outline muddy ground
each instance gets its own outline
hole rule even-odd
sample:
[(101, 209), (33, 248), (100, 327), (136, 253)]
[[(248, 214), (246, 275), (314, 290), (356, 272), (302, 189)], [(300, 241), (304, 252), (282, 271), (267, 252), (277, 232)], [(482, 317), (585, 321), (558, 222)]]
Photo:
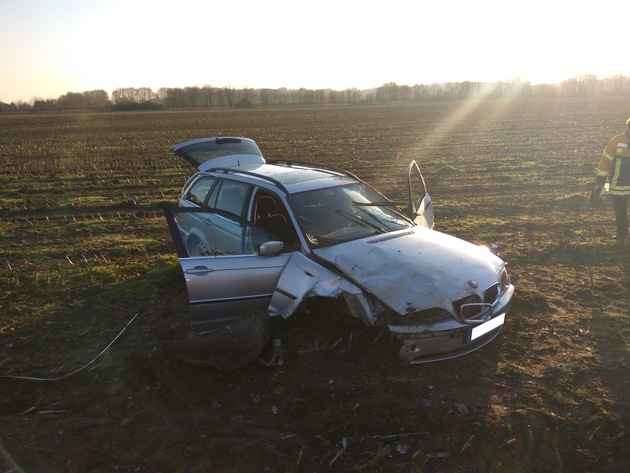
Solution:
[[(630, 406), (628, 402), (628, 323), (611, 326), (605, 315), (594, 311), (591, 319), (578, 319), (569, 311), (556, 310), (543, 300), (518, 299), (501, 338), (477, 353), (451, 361), (421, 366), (399, 366), (396, 354), (397, 345), (390, 337), (349, 322), (339, 323), (333, 311), (313, 309), (276, 329), (283, 343), (283, 365), (266, 367), (256, 362), (231, 374), (162, 357), (155, 338), (169, 339), (174, 332), (184, 336), (186, 299), (181, 286), (162, 293), (161, 307), (144, 310), (100, 360), (81, 373), (57, 382), (6, 380), (1, 381), (3, 472), (89, 472), (132, 471), (162, 472), (295, 471), (526, 472), (566, 471), (625, 472), (630, 460), (627, 435)], [(270, 348), (264, 353), (263, 360), (272, 360)], [(350, 445), (343, 450), (344, 438)]]
[[(518, 295), (500, 338), (476, 353), (450, 361), (413, 367), (399, 365), (396, 339), (343, 317), (327, 303), (316, 303), (297, 316), (272, 326), (282, 343), (283, 365), (266, 367), (257, 361), (233, 372), (191, 366), (163, 355), (161, 343), (187, 335), (185, 286), (176, 266), (141, 304), (111, 302), (106, 291), (95, 296), (85, 311), (75, 310), (61, 318), (44, 318), (14, 330), (2, 326), (0, 353), (0, 425), (0, 472), (350, 472), (627, 472), (630, 467), (630, 251), (611, 251), (612, 209), (589, 209), (586, 199), (597, 158), (622, 111), (600, 123), (601, 107), (591, 111), (593, 127), (580, 141), (560, 134), (581, 117), (578, 106), (560, 110), (567, 120), (547, 135), (548, 145), (529, 139), (524, 150), (490, 146), (475, 151), (488, 176), (496, 160), (517, 156), (500, 180), (480, 179), (469, 172), (447, 174), (447, 158), (429, 167), (426, 177), (436, 203), (436, 228), (473, 241), (496, 241), (509, 265)], [(14, 379), (7, 376), (60, 377), (78, 368), (83, 363), (55, 363), (44, 370), (46, 358), (72, 352), (75, 360), (91, 361), (137, 313), (135, 319), (101, 357), (76, 374), (54, 381)], [(546, 114), (527, 108), (510, 118), (531, 128)], [(15, 287), (1, 296), (2, 309), (20, 313)], [(84, 326), (107, 317), (94, 339)], [(475, 227), (473, 216), (483, 216), (485, 224)], [(446, 205), (448, 197), (467, 205)], [(580, 163), (567, 169), (567, 159)], [(262, 359), (272, 359), (269, 347)], [(360, 166), (348, 163), (361, 176)]]

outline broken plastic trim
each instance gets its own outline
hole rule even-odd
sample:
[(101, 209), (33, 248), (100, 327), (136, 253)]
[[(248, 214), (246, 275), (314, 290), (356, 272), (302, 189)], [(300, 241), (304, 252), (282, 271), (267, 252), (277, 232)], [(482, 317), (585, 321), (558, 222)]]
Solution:
[(492, 304), (486, 303), (463, 303), (459, 309), (459, 313), (462, 318), (464, 323), (477, 324), (484, 321), (489, 319), (492, 315)]

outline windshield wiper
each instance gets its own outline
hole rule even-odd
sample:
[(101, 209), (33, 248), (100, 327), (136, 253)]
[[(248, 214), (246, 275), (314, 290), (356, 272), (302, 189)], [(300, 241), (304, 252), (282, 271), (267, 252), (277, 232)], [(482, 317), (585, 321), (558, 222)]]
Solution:
[[(373, 228), (377, 230), (382, 233), (387, 233), (386, 229), (382, 227), (372, 223), (358, 216), (342, 210), (336, 209), (335, 212), (340, 215), (348, 219), (359, 223), (364, 226), (368, 226)], [(369, 212), (368, 215), (372, 215)], [(375, 218), (376, 220), (380, 222), (379, 220)]]
[[(362, 207), (388, 207), (390, 211), (394, 213), (395, 215), (408, 222), (411, 222), (410, 219), (399, 210), (396, 204), (387, 201), (377, 202), (361, 202), (353, 201), (352, 204), (369, 215), (372, 218), (384, 225), (384, 221), (372, 213), (367, 211)], [(385, 221), (393, 223), (397, 223), (396, 221), (390, 218), (385, 220)]]
[(374, 206), (393, 207), (397, 207), (395, 206), (397, 205), (392, 202), (385, 201), (377, 202), (364, 202), (352, 201), (353, 205), (361, 207), (362, 206)]

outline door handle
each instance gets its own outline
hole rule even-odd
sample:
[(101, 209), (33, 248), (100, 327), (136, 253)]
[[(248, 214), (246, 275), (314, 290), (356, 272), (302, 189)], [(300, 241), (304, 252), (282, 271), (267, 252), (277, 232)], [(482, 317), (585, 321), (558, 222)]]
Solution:
[(196, 267), (185, 270), (185, 274), (196, 275), (201, 275), (216, 271), (214, 269), (203, 266), (196, 266)]

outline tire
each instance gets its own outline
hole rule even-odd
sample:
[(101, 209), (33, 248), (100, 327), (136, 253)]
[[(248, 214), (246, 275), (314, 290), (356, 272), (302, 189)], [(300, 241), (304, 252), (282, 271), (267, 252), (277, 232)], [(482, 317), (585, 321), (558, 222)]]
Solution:
[(199, 256), (204, 256), (208, 255), (207, 247), (203, 241), (199, 238), (195, 236), (191, 236), (187, 243), (187, 250), (190, 257)]

